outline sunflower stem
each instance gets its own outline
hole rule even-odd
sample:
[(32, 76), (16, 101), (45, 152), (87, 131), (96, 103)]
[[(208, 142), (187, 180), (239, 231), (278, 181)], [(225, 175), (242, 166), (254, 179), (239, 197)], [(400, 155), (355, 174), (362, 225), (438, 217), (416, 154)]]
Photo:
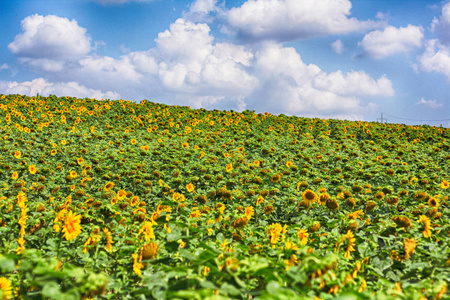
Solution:
[(59, 235), (59, 239), (57, 249), (57, 258), (59, 261), (60, 257), (60, 252), (61, 244), (63, 235), (61, 232)]

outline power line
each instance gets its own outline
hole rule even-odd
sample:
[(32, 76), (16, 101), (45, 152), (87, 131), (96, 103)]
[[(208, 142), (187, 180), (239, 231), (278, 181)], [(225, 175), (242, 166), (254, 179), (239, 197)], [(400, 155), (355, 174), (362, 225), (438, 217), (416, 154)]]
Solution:
[(422, 121), (433, 122), (446, 121), (450, 121), (450, 119), (446, 119), (430, 120), (422, 120), (418, 119), (404, 118), (391, 115), (387, 114), (384, 113), (384, 115), (394, 118), (405, 120), (414, 121)]

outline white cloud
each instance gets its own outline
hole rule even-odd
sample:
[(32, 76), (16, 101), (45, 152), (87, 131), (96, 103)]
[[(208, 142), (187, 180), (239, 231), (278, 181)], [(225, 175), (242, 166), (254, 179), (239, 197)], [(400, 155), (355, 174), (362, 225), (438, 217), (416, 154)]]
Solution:
[(378, 59), (382, 59), (395, 54), (408, 52), (415, 48), (422, 46), (422, 41), (424, 36), (420, 27), (411, 25), (406, 26), (408, 27), (402, 27), (398, 28), (391, 26), (386, 27), (383, 31), (378, 30), (367, 33), (359, 44), (363, 49), (365, 54)]
[(444, 74), (450, 80), (450, 48), (443, 45), (436, 39), (431, 40), (427, 41), (425, 50), (421, 57), (419, 58), (421, 70), (428, 72), (432, 72), (432, 71)]
[(269, 111), (277, 113), (284, 113), (308, 116), (335, 117), (351, 119), (361, 119), (364, 112), (364, 105), (358, 97), (363, 96), (390, 96), (394, 93), (390, 82), (385, 76), (375, 81), (363, 72), (351, 72), (343, 75), (340, 71), (328, 74), (324, 72), (317, 66), (313, 64), (306, 65), (294, 48), (281, 46), (275, 43), (265, 43), (263, 47), (257, 52), (254, 73), (258, 75), (261, 84), (246, 100), (248, 106), (263, 111)]
[(86, 29), (79, 26), (75, 20), (70, 21), (66, 18), (62, 18), (54, 15), (43, 16), (37, 14), (29, 16), (22, 20), (22, 33), (18, 34), (8, 46), (11, 52), (18, 56), (20, 62), (29, 64), (33, 67), (39, 68), (48, 71), (59, 71), (63, 69), (65, 63), (74, 61), (88, 54), (91, 49), (90, 39), (86, 34)]
[(385, 76), (380, 77), (379, 79), (375, 80), (363, 71), (351, 71), (344, 75), (340, 70), (329, 74), (322, 73), (314, 79), (314, 87), (323, 90), (327, 90), (340, 95), (369, 96), (389, 97), (394, 95), (394, 91), (392, 87), (392, 82)]
[(344, 50), (344, 48), (343, 44), (341, 40), (337, 40), (331, 44), (331, 46), (332, 50), (338, 54), (342, 54)]
[(16, 82), (0, 81), (0, 91), (4, 94), (19, 94), (33, 96), (39, 93), (40, 95), (47, 96), (51, 94), (59, 96), (71, 96), (83, 98), (88, 97), (86, 98), (107, 99), (119, 99), (120, 95), (117, 93), (109, 91), (105, 93), (101, 91), (85, 87), (75, 82), (61, 83), (51, 83), (43, 78), (38, 78), (31, 81), (19, 82), (21, 83)]
[(183, 19), (185, 19), (194, 22), (208, 22), (206, 23), (212, 22), (215, 14), (223, 15), (225, 12), (223, 5), (217, 5), (218, 0), (196, 0), (195, 2), (191, 3), (190, 7), (188, 11), (183, 13)]
[(443, 103), (438, 102), (435, 100), (426, 100), (422, 97), (416, 104), (417, 105), (423, 105), (428, 106), (433, 109), (435, 109), (443, 106)]
[(249, 64), (253, 54), (242, 47), (229, 43), (217, 43), (213, 45), (213, 38), (209, 33), (210, 29), (207, 24), (196, 24), (179, 18), (169, 29), (159, 34), (156, 40), (157, 48), (151, 53), (158, 62), (158, 76), (164, 86), (168, 89), (186, 93), (194, 93), (198, 96), (205, 96), (209, 94), (224, 96), (247, 94), (257, 83), (257, 79), (247, 73), (245, 69)]
[(305, 39), (313, 37), (347, 33), (357, 31), (363, 31), (379, 27), (384, 25), (385, 21), (360, 21), (355, 18), (349, 18), (350, 12), (352, 5), (349, 0), (305, 0), (301, 1), (295, 0), (248, 0), (242, 6), (232, 8), (228, 13), (228, 26), (237, 31), (239, 35), (245, 39), (256, 40), (268, 39), (278, 41), (285, 41), (299, 39)]
[(8, 64), (4, 63), (0, 65), (0, 71), (3, 70), (11, 68), (10, 67)]
[(450, 45), (450, 2), (447, 2), (442, 8), (442, 13), (440, 17), (438, 18), (434, 18), (431, 24), (431, 31), (434, 31), (438, 33), (441, 42)]
[(157, 46), (146, 51), (131, 52), (118, 58), (85, 53), (69, 63), (66, 59), (56, 60), (46, 57), (19, 57), (19, 59), (29, 59), (26, 63), (35, 67), (47, 75), (47, 79), (36, 79), (30, 82), (1, 82), (0, 88), (10, 93), (33, 94), (40, 93), (116, 99), (120, 95), (125, 98), (138, 100), (144, 98), (165, 103), (207, 108), (268, 111), (275, 113), (296, 114), (307, 116), (361, 119), (367, 109), (362, 97), (388, 97), (394, 94), (391, 81), (383, 76), (375, 80), (363, 71), (343, 73), (339, 71), (327, 73), (314, 64), (305, 64), (296, 50), (273, 42), (265, 42), (244, 46), (226, 42), (214, 43), (214, 38), (210, 33), (210, 27), (204, 23), (194, 23), (184, 19), (178, 19), (165, 31), (160, 33), (155, 40)]

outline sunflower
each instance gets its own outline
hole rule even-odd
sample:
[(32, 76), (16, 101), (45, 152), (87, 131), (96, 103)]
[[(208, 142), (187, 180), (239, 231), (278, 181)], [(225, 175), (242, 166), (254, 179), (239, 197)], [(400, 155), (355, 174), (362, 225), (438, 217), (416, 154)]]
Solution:
[(257, 205), (261, 204), (264, 200), (265, 199), (261, 196), (259, 196), (256, 201), (256, 205)]
[(13, 180), (16, 180), (18, 177), (18, 173), (17, 172), (13, 172), (12, 177)]
[(104, 191), (108, 192), (112, 190), (114, 188), (115, 184), (116, 183), (111, 182), (107, 182), (104, 187)]
[(14, 152), (14, 156), (16, 159), (20, 159), (21, 157), (21, 151), (16, 151)]
[(279, 242), (279, 236), (282, 231), (282, 226), (278, 223), (272, 223), (269, 227), (268, 231), (269, 239), (271, 244), (274, 245)]
[(140, 255), (143, 260), (153, 259), (157, 255), (158, 249), (159, 248), (157, 244), (153, 242), (149, 242), (151, 243), (147, 243), (141, 248)]
[(138, 257), (140, 256), (136, 253), (134, 253), (132, 254), (133, 262), (133, 271), (139, 276), (141, 276), (142, 272), (141, 269), (145, 266), (142, 263), (138, 262)]
[(135, 139), (131, 139), (131, 141), (130, 141), (132, 145), (136, 144), (137, 142), (137, 140)]
[(132, 206), (136, 206), (139, 202), (140, 199), (139, 196), (133, 196), (130, 200), (130, 205)]
[(275, 210), (273, 206), (271, 205), (267, 205), (269, 206), (264, 207), (264, 213), (267, 215), (269, 215)]
[(298, 229), (297, 235), (300, 241), (300, 245), (306, 245), (308, 241), (309, 234), (307, 229), (300, 229), (299, 231)]
[(313, 191), (309, 189), (306, 189), (302, 194), (302, 198), (307, 204), (311, 204), (315, 202), (319, 199), (319, 196)]
[(139, 232), (139, 235), (143, 234), (144, 236), (144, 240), (146, 241), (150, 241), (150, 239), (155, 238), (153, 227), (153, 222), (146, 221), (144, 224), (141, 228)]
[(63, 227), (62, 231), (66, 240), (70, 241), (76, 238), (81, 232), (81, 224), (80, 226), (81, 219), (81, 215), (77, 215), (70, 211), (67, 215), (65, 219), (65, 223)]
[(230, 225), (234, 228), (241, 228), (245, 227), (248, 223), (249, 220), (247, 216), (245, 216), (240, 218), (239, 218), (233, 221), (234, 222)]
[(190, 214), (190, 218), (198, 218), (202, 215), (201, 214), (200, 210), (197, 209), (195, 210)]
[(327, 208), (332, 209), (330, 210), (335, 210), (339, 209), (339, 204), (335, 199), (331, 199), (331, 198), (327, 200), (326, 203)]
[(3, 296), (1, 300), (6, 300), (10, 299), (12, 292), (11, 282), (5, 277), (0, 277), (0, 290), (4, 291), (3, 292)]
[(379, 192), (377, 192), (375, 196), (375, 199), (379, 201), (380, 201), (385, 197), (385, 193), (381, 191)]
[(353, 232), (350, 230), (348, 230), (347, 233), (344, 238), (348, 241), (346, 250), (344, 254), (344, 258), (345, 256), (347, 259), (351, 259), (351, 252), (355, 251), (354, 247), (356, 243), (355, 244), (356, 239), (354, 236)]
[(195, 190), (195, 186), (191, 183), (190, 182), (187, 186), (186, 184), (186, 188), (189, 193), (193, 192)]
[(409, 258), (411, 254), (415, 252), (415, 248), (417, 244), (416, 243), (414, 239), (415, 238), (408, 238), (404, 240), (405, 260)]
[(400, 216), (396, 216), (392, 219), (397, 225), (398, 226), (407, 229), (413, 225), (408, 217)]
[(112, 239), (112, 235), (110, 231), (106, 228), (104, 228), (103, 231), (105, 235), (106, 239), (106, 245), (105, 247), (108, 252), (111, 252), (112, 250), (112, 244), (114, 243)]
[(121, 191), (120, 189), (117, 193), (117, 199), (119, 200), (123, 200), (126, 196), (126, 191), (122, 189)]
[(274, 175), (269, 179), (274, 183), (278, 183), (281, 179), (281, 178), (280, 174), (276, 174)]
[(358, 287), (358, 292), (360, 293), (366, 290), (367, 286), (367, 284), (365, 280), (366, 279), (363, 279), (359, 288)]
[(446, 180), (442, 180), (440, 186), (441, 189), (448, 189), (450, 186), (450, 182)]
[(287, 250), (293, 250), (295, 251), (300, 249), (298, 247), (297, 244), (294, 243), (289, 240), (287, 240), (285, 244), (285, 245), (284, 249)]
[(18, 205), (20, 208), (24, 208), (25, 206), (25, 202), (27, 202), (27, 199), (26, 194), (22, 193), (24, 192), (19, 192), (17, 196), (17, 201)]
[(431, 237), (431, 223), (428, 217), (424, 215), (421, 215), (419, 218), (418, 223), (423, 223), (424, 225), (423, 235), (426, 239), (427, 238)]
[(313, 233), (319, 231), (321, 227), (320, 223), (319, 222), (315, 222), (309, 229), (309, 232)]
[(245, 210), (245, 214), (249, 221), (251, 218), (254, 214), (254, 210), (253, 206), (248, 206)]
[(226, 172), (231, 172), (233, 168), (232, 164), (230, 163), (226, 165)]
[(366, 211), (368, 212), (373, 210), (376, 206), (377, 205), (376, 202), (372, 201), (370, 201), (366, 203), (365, 210)]
[(53, 156), (57, 154), (57, 150), (55, 149), (53, 149), (50, 154)]
[(328, 199), (330, 199), (330, 195), (329, 194), (325, 192), (326, 193), (321, 193), (319, 196), (319, 197), (318, 201), (320, 205), (325, 205)]
[(36, 174), (37, 170), (35, 165), (30, 165), (28, 168), (28, 169), (30, 173), (30, 174), (34, 175), (32, 174)]
[(286, 269), (288, 270), (289, 268), (298, 264), (298, 259), (296, 255), (295, 254), (291, 254), (291, 255), (289, 259), (284, 261), (284, 262), (286, 265)]
[(431, 207), (436, 207), (436, 209), (439, 205), (439, 202), (437, 198), (431, 197), (428, 200), (428, 205), (433, 206)]

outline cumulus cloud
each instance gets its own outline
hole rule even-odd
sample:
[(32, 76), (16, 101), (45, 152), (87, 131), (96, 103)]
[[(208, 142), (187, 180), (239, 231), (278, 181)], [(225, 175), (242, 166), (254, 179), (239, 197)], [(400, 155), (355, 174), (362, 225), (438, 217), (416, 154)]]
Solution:
[(359, 44), (363, 48), (364, 54), (377, 59), (382, 59), (395, 54), (408, 52), (415, 48), (421, 47), (423, 38), (424, 36), (420, 27), (411, 25), (406, 26), (408, 27), (402, 27), (398, 28), (391, 26), (386, 27), (383, 31), (378, 30), (367, 33)]
[(52, 94), (59, 96), (71, 96), (83, 98), (88, 97), (86, 98), (107, 99), (119, 99), (120, 95), (117, 93), (109, 91), (105, 93), (101, 91), (85, 87), (75, 82), (61, 83), (51, 83), (43, 78), (38, 78), (31, 81), (20, 82), (0, 81), (0, 90), (5, 94), (19, 94), (33, 96), (37, 94), (45, 96)]
[(222, 5), (218, 4), (218, 0), (197, 0), (191, 4), (189, 10), (183, 13), (183, 19), (185, 19), (194, 22), (204, 22), (209, 23), (214, 20), (214, 15), (222, 15), (226, 12)]
[(443, 45), (436, 39), (431, 40), (427, 41), (425, 51), (419, 59), (420, 65), (421, 70), (428, 72), (436, 72), (444, 74), (450, 81), (450, 48)]
[(375, 81), (363, 72), (351, 72), (344, 75), (340, 72), (327, 74), (314, 64), (305, 65), (296, 49), (289, 47), (284, 47), (275, 43), (267, 43), (256, 53), (255, 72), (262, 84), (246, 99), (248, 106), (261, 110), (307, 116), (317, 116), (353, 119), (360, 119), (364, 111), (364, 105), (358, 96), (390, 96), (394, 93), (390, 81), (383, 77)]
[(443, 103), (438, 102), (435, 100), (426, 100), (422, 97), (416, 104), (417, 105), (424, 105), (429, 107), (433, 109), (435, 109), (443, 106)]
[(363, 71), (353, 71), (343, 74), (340, 70), (329, 74), (322, 73), (314, 78), (314, 86), (319, 89), (323, 90), (327, 90), (340, 95), (369, 96), (389, 97), (394, 95), (394, 91), (392, 87), (392, 82), (385, 76), (380, 77), (379, 79), (375, 80)]
[(434, 18), (431, 24), (431, 31), (434, 31), (438, 33), (441, 42), (445, 44), (450, 45), (450, 2), (445, 4), (442, 8), (442, 13), (440, 17), (438, 18)]
[(228, 27), (236, 31), (243, 39), (285, 41), (337, 34), (347, 33), (357, 31), (363, 31), (379, 27), (384, 25), (385, 21), (361, 21), (354, 18), (349, 18), (350, 12), (352, 5), (349, 0), (306, 0), (302, 1), (294, 0), (248, 0), (242, 6), (232, 8), (228, 13), (227, 19)]
[(157, 46), (155, 56), (159, 58), (158, 75), (161, 81), (167, 88), (182, 91), (193, 92), (202, 94), (214, 92), (222, 94), (237, 93), (245, 93), (253, 88), (258, 80), (244, 71), (253, 55), (243, 47), (228, 43), (218, 43), (213, 46), (213, 38), (209, 33), (210, 29), (207, 24), (196, 24), (179, 18), (169, 29), (159, 34), (156, 40)]
[(8, 64), (4, 63), (0, 65), (0, 71), (3, 70), (11, 68), (10, 67)]
[[(321, 70), (317, 65), (304, 63), (296, 49), (289, 47), (284, 47), (279, 43), (267, 41), (250, 45), (239, 45), (229, 42), (215, 42), (207, 23), (195, 23), (180, 17), (155, 39), (156, 46), (146, 51), (134, 51), (116, 58), (91, 54), (87, 50), (70, 62), (64, 57), (59, 60), (52, 60), (47, 56), (30, 57), (27, 63), (34, 66), (46, 74), (47, 79), (40, 78), (32, 81), (19, 83), (5, 82), (0, 83), (0, 89), (9, 93), (32, 94), (53, 94), (116, 99), (120, 95), (128, 99), (147, 99), (164, 102), (169, 104), (188, 105), (195, 107), (242, 110), (248, 109), (306, 116), (361, 119), (367, 109), (362, 97), (388, 97), (394, 94), (391, 81), (384, 76), (375, 79), (362, 71), (353, 71), (346, 73), (339, 71), (328, 73)], [(58, 62), (62, 62), (63, 68), (59, 69)], [(50, 70), (51, 62), (57, 65)]]
[(332, 50), (338, 54), (342, 54), (344, 50), (344, 48), (343, 44), (341, 40), (337, 40), (331, 44), (331, 46)]
[(65, 63), (73, 61), (86, 55), (90, 52), (91, 48), (90, 38), (86, 34), (86, 29), (79, 26), (75, 20), (71, 20), (52, 15), (44, 16), (36, 14), (29, 16), (22, 20), (22, 33), (18, 34), (8, 46), (9, 50), (13, 53), (18, 56), (20, 61), (28, 64), (33, 67), (42, 69), (46, 71), (59, 71), (63, 69)]

